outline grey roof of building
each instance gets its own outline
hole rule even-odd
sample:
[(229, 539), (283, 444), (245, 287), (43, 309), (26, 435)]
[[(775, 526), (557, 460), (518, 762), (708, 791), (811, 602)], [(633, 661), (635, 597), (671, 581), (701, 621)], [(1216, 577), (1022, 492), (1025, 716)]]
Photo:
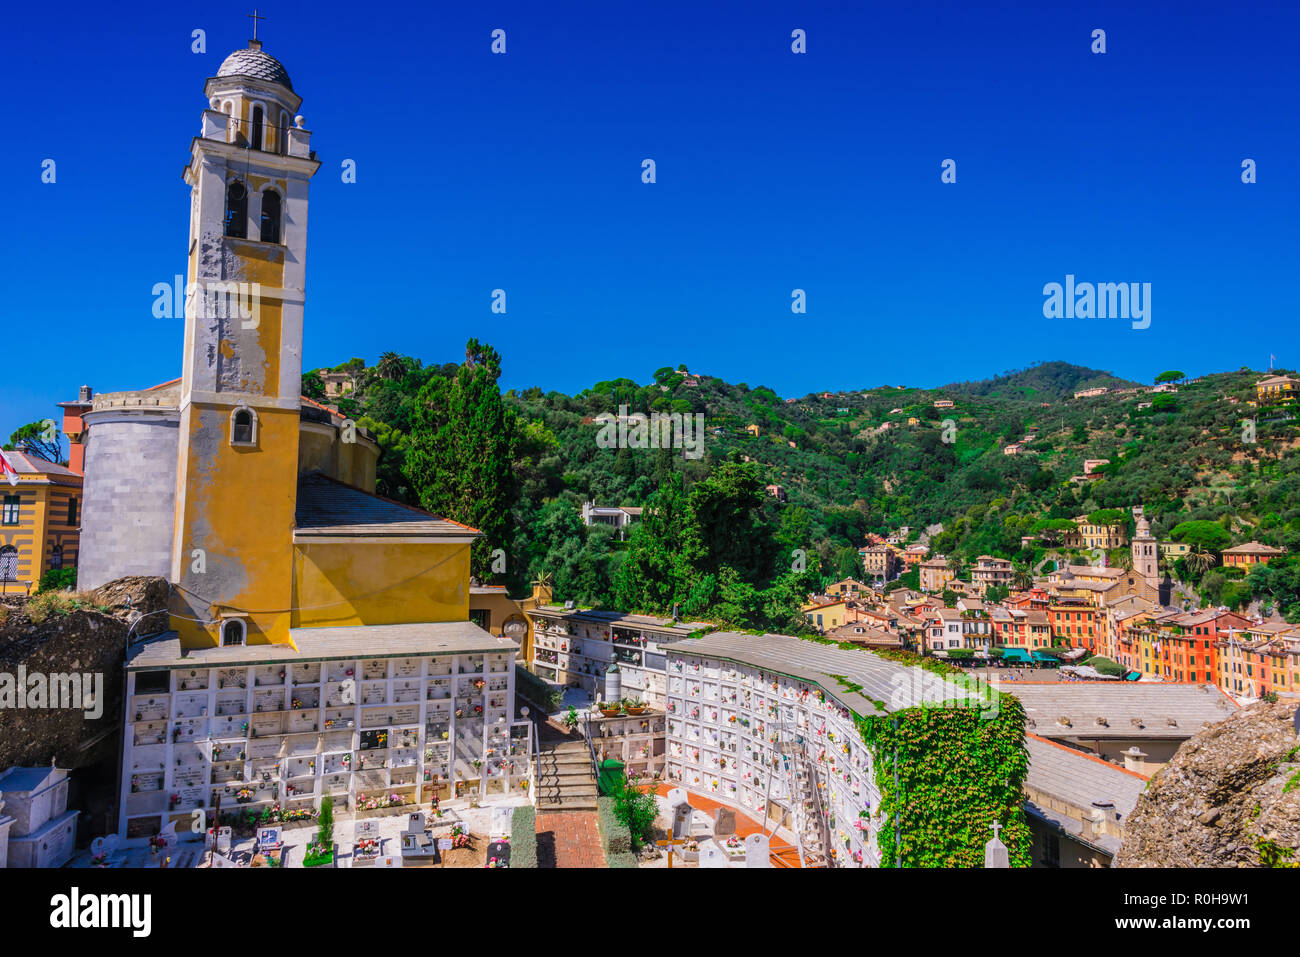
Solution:
[(314, 472), (299, 477), (295, 516), (295, 539), (324, 540), (363, 537), (416, 537), (461, 539), (480, 536), (478, 530), (371, 494)]
[(1029, 766), (1026, 785), (1084, 809), (1098, 801), (1110, 801), (1124, 818), (1130, 813), (1146, 787), (1147, 778), (1109, 764), (1101, 759), (1049, 741), (1034, 735), (1026, 735), (1026, 746), (1029, 756)]
[[(688, 639), (661, 645), (662, 651), (726, 660), (759, 668), (817, 684), (832, 698), (856, 714), (870, 716), (882, 712), (874, 703), (881, 700), (886, 712), (901, 710), (926, 702), (967, 699), (971, 694), (966, 689), (924, 669), (893, 662), (865, 650), (845, 649), (789, 636), (772, 634), (754, 635), (731, 632), (715, 632), (696, 639)], [(850, 691), (836, 679), (838, 674), (861, 687), (861, 692)]]
[[(1026, 737), (1029, 764), (1025, 787), (1036, 794), (1025, 801), (1026, 810), (1076, 839), (1104, 850), (1113, 857), (1122, 841), (1114, 835), (1102, 834), (1084, 837), (1083, 814), (1088, 813), (1093, 803), (1108, 801), (1112, 803), (1121, 823), (1129, 816), (1146, 786), (1147, 779), (1066, 747), (1031, 735)], [(1045, 795), (1060, 803), (1079, 809), (1077, 816), (1057, 807), (1048, 808), (1032, 800), (1038, 794)]]
[(1055, 682), (1040, 684), (1017, 684), (1006, 689), (1021, 700), (1027, 715), (1027, 730), (1045, 737), (1182, 739), (1190, 737), (1208, 725), (1224, 720), (1237, 710), (1235, 703), (1215, 687), (1208, 685), (1126, 682), (1121, 683)]
[(235, 76), (246, 76), (278, 84), (292, 90), (292, 84), (285, 68), (278, 60), (263, 51), (251, 47), (235, 50), (223, 61), (217, 72), (218, 77)]
[(300, 628), (289, 629), (293, 644), (258, 644), (204, 648), (183, 651), (174, 631), (134, 646), (128, 657), (126, 668), (133, 671), (161, 669), (226, 667), (301, 661), (342, 660), (459, 654), (517, 652), (520, 645), (506, 638), (495, 637), (470, 621)]

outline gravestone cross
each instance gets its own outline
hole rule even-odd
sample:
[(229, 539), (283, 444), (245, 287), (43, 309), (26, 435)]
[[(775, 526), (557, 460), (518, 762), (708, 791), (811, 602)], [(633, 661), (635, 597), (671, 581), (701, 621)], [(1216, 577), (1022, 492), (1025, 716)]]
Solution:
[(995, 836), (985, 845), (985, 868), (1010, 868), (1008, 848), (1000, 841), (998, 836), (1003, 826), (996, 820), (991, 826)]

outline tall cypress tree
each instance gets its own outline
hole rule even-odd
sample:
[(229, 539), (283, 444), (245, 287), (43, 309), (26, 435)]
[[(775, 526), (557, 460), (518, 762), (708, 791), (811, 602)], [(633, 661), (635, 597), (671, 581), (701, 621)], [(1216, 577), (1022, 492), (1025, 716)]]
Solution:
[(471, 338), (466, 347), (466, 359), (453, 376), (434, 375), (420, 390), (412, 416), (413, 426), (406, 462), (407, 476), (423, 507), (436, 514), (475, 527), (484, 535), (473, 547), (471, 562), (472, 572), (480, 581), (489, 581), (493, 574), (491, 552), (498, 548), (505, 549), (508, 562), (514, 537), (512, 509), (519, 493), (513, 464), (519, 435), (515, 414), (504, 402), (498, 383), (501, 370), (499, 353), (490, 346)]

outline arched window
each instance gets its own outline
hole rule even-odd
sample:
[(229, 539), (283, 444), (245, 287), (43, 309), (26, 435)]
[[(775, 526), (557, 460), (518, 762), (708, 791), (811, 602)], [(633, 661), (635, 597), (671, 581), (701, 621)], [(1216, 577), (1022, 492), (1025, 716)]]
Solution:
[(231, 436), (230, 441), (232, 446), (255, 446), (257, 439), (257, 421), (255, 412), (251, 409), (246, 407), (240, 407), (233, 412), (231, 418)]
[(53, 570), (58, 570), (62, 568), (63, 564), (63, 551), (61, 545), (55, 545), (51, 552), (50, 567)]
[(244, 645), (246, 638), (246, 622), (240, 618), (229, 618), (222, 621), (221, 630), (221, 646), (227, 646)]
[(250, 144), (253, 149), (261, 150), (263, 147), (263, 138), (264, 114), (262, 106), (258, 105), (253, 107), (252, 121), (251, 142)]
[(0, 547), (0, 581), (17, 581), (18, 551), (16, 547), (11, 545)]
[(243, 183), (234, 179), (228, 186), (224, 232), (225, 236), (239, 238), (247, 238), (248, 202), (248, 195), (247, 190)]
[(275, 190), (267, 189), (262, 193), (262, 203), (260, 227), (260, 238), (263, 243), (280, 243), (281, 201), (280, 195)]

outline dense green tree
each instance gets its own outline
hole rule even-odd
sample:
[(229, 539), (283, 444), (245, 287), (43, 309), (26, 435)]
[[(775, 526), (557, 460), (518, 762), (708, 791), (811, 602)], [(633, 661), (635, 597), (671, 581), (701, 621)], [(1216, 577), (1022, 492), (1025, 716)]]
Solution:
[(52, 420), (48, 419), (23, 425), (10, 435), (9, 442), (3, 447), (7, 450), (21, 450), (55, 464), (66, 463), (62, 450), (62, 434)]
[(504, 402), (497, 383), (501, 372), (500, 357), (494, 348), (471, 338), (466, 347), (466, 360), (451, 378), (436, 374), (421, 388), (413, 412), (413, 426), (406, 455), (407, 476), (423, 508), (480, 530), (483, 536), (473, 546), (471, 561), (473, 573), (482, 581), (492, 580), (492, 551), (505, 549), (508, 564), (514, 537), (512, 509), (518, 490), (513, 466), (518, 435), (516, 412)]

